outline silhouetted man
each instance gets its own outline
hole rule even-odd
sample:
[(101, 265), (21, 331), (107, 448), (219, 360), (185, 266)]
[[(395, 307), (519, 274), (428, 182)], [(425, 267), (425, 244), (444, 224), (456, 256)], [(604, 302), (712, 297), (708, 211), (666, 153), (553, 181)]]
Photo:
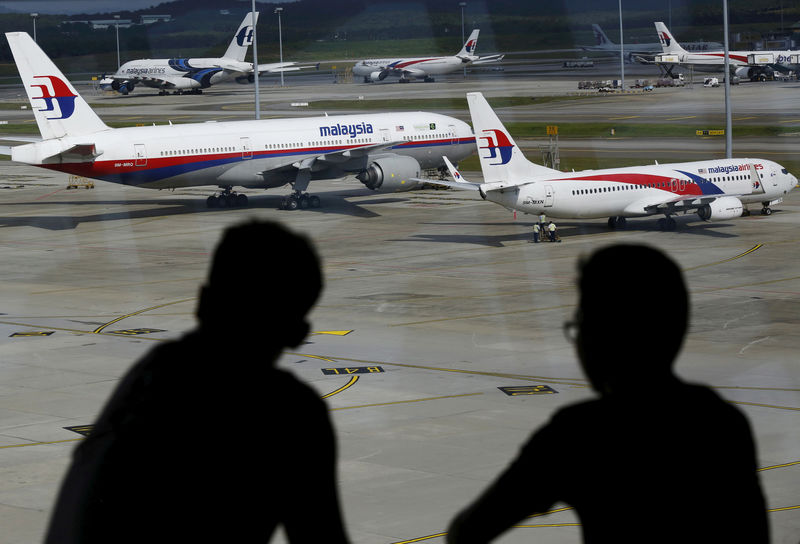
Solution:
[(268, 542), (277, 525), (282, 525), (292, 543), (322, 542), (347, 543), (336, 486), (336, 451), (334, 434), (325, 404), (315, 392), (288, 373), (273, 367), (284, 346), (299, 346), (310, 329), (305, 317), (323, 287), (319, 261), (309, 241), (275, 224), (254, 222), (228, 229), (217, 248), (206, 285), (202, 288), (197, 313), (199, 327), (179, 340), (157, 346), (126, 374), (103, 410), (90, 436), (76, 448), (71, 466), (61, 489), (46, 539), (47, 544), (96, 543)]
[(565, 325), (565, 331), (574, 338), (582, 368), (599, 398), (561, 408), (546, 425), (532, 435), (517, 458), (483, 494), (451, 523), (447, 542), (453, 544), (486, 543), (527, 516), (548, 511), (557, 501), (574, 507), (581, 522), (585, 543), (644, 543), (768, 543), (768, 529), (765, 504), (756, 473), (755, 449), (749, 425), (742, 413), (706, 387), (684, 383), (673, 374), (672, 367), (685, 335), (688, 317), (688, 297), (682, 275), (675, 263), (658, 251), (644, 246), (620, 245), (599, 250), (580, 266), (580, 299), (575, 322)]

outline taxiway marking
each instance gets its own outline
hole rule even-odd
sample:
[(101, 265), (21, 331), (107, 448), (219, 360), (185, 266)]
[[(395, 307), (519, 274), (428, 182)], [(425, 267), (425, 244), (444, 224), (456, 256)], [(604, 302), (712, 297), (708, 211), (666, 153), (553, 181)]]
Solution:
[(353, 375), (349, 381), (343, 386), (321, 397), (322, 399), (326, 399), (343, 391), (347, 389), (353, 385), (359, 380), (359, 376)]

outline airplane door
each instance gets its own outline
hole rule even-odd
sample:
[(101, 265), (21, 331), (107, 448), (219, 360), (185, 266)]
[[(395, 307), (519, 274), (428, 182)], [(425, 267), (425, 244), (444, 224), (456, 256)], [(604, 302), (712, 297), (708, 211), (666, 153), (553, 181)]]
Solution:
[(457, 140), (455, 126), (451, 124), (452, 125), (448, 125), (448, 133), (450, 137), (451, 141), (450, 143), (453, 144), (457, 144)]
[(252, 150), (250, 146), (250, 137), (241, 137), (240, 139), (242, 151), (242, 159), (248, 159), (252, 158)]
[(390, 140), (389, 129), (380, 129), (381, 141), (385, 143), (389, 142)]
[(545, 189), (545, 198), (544, 207), (553, 207), (554, 193), (552, 186), (546, 184)]
[(134, 144), (135, 166), (147, 166), (147, 158), (145, 146), (144, 144)]

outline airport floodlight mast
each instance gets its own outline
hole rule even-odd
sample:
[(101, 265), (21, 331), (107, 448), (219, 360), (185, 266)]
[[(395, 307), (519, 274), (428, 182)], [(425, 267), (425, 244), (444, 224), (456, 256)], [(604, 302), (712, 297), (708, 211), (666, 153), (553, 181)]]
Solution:
[(619, 0), (619, 17), (620, 39), (620, 57), (621, 79), (621, 90), (624, 91), (625, 85), (624, 60), (624, 44), (623, 31), (622, 8), (622, 0)]
[(724, 85), (726, 128), (726, 158), (732, 158), (732, 117), (730, 97), (730, 81), (731, 77), (730, 64), (729, 39), (729, 29), (728, 6), (727, 0), (723, 0), (723, 9), (724, 45)]
[[(459, 2), (459, 6), (461, 10), (461, 22), (462, 38), (461, 40), (463, 44), (465, 41), (465, 37), (464, 14), (464, 9), (466, 6), (466, 2), (461, 1), (463, 2)], [(466, 69), (466, 64), (463, 69), (464, 77), (466, 79), (467, 72)]]
[(120, 57), (119, 34), (119, 21), (120, 15), (114, 15), (115, 23), (116, 46), (118, 66), (116, 71), (119, 71), (121, 64)]
[(40, 13), (31, 13), (30, 16), (32, 17), (33, 23), (33, 38), (34, 42), (37, 42), (36, 31), (36, 19), (38, 18), (39, 14)]
[[(274, 11), (278, 16), (279, 43), (279, 48), (280, 62), (283, 63), (282, 44), (282, 37), (281, 18), (281, 14), (284, 8), (280, 7), (276, 7)], [(284, 85), (284, 75), (282, 70), (280, 73), (281, 83), (281, 87), (285, 86)]]
[(259, 73), (257, 51), (257, 29), (256, 31), (257, 24), (253, 23), (256, 21), (255, 0), (252, 0), (251, 4), (251, 20), (253, 35), (252, 45), (253, 49), (253, 67), (255, 102), (255, 119), (260, 121), (260, 106), (259, 83)]

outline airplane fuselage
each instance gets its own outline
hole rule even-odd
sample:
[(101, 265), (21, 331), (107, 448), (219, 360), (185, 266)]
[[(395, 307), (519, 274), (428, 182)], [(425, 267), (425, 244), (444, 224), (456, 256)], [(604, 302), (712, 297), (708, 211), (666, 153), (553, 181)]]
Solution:
[(188, 89), (203, 89), (215, 84), (252, 73), (252, 64), (247, 62), (225, 59), (226, 69), (220, 67), (221, 58), (196, 58), (186, 59), (177, 58), (175, 59), (143, 59), (126, 62), (111, 78), (105, 79), (101, 82), (101, 87), (107, 90), (111, 90), (111, 80), (128, 81), (153, 88)]
[(440, 57), (400, 58), (390, 59), (368, 59), (360, 61), (353, 67), (353, 74), (357, 76), (368, 76), (385, 68), (393, 72), (407, 71), (411, 77), (420, 77), (445, 74), (454, 72), (470, 63), (455, 56), (442, 56)]
[[(535, 182), (499, 191), (487, 191), (486, 198), (503, 206), (534, 214), (544, 214), (557, 218), (637, 217), (664, 213), (663, 209), (656, 210), (653, 206), (664, 202), (666, 196), (675, 199), (675, 212), (681, 211), (681, 197), (688, 202), (698, 199), (728, 196), (734, 196), (744, 203), (770, 202), (783, 197), (797, 184), (797, 179), (776, 162), (743, 158), (739, 159), (725, 159), (555, 174), (549, 179), (537, 178)], [(761, 181), (755, 182), (751, 179), (750, 164), (754, 164)]]
[[(84, 136), (69, 136), (15, 147), (12, 151), (13, 160), (98, 180), (157, 189), (207, 185), (275, 188), (295, 180), (298, 163), (314, 159), (317, 163), (311, 170), (312, 178), (334, 178), (361, 171), (369, 158), (382, 155), (400, 155), (414, 157), (423, 169), (442, 166), (442, 155), (461, 159), (475, 152), (475, 140), (469, 125), (453, 117), (423, 112), (391, 113), (251, 121), (214, 122), (112, 129)], [(358, 148), (392, 142), (392, 146), (367, 153)], [(335, 161), (327, 162), (323, 155), (339, 152)], [(84, 156), (68, 150), (81, 149)]]

